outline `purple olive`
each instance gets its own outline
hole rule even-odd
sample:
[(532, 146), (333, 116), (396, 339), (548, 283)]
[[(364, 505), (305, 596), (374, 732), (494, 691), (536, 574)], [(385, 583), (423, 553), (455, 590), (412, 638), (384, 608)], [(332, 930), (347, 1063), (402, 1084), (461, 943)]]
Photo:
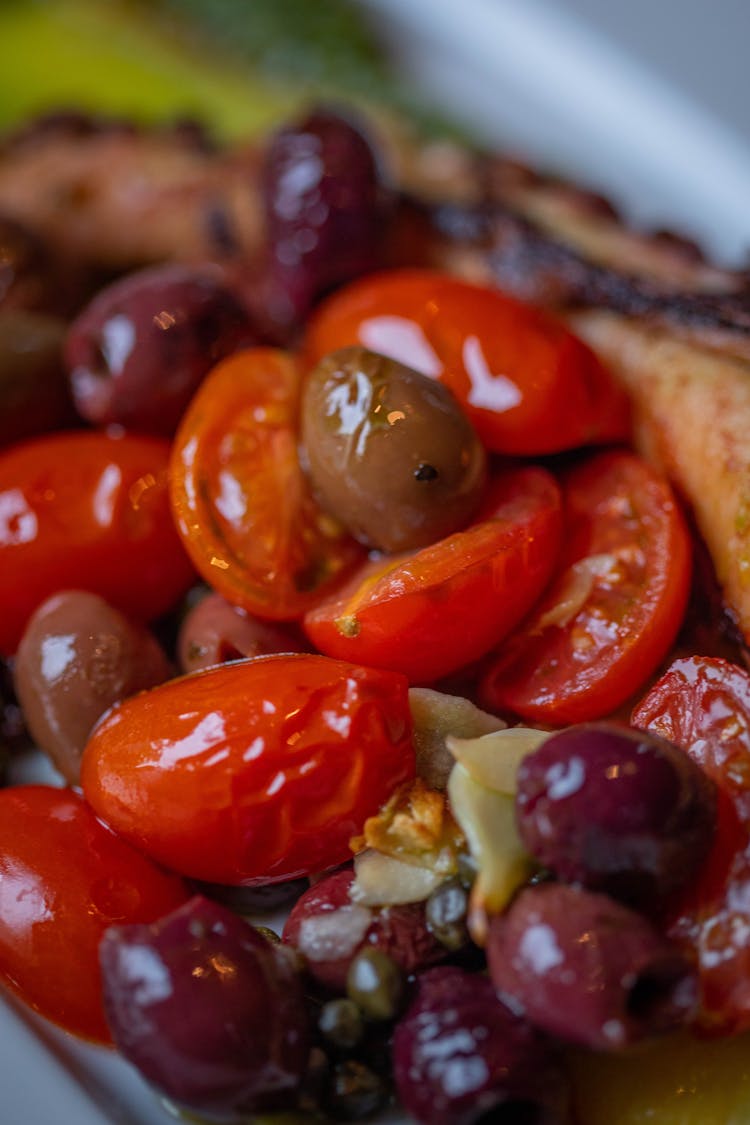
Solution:
[(302, 121), (278, 131), (268, 145), (261, 177), (269, 242), (268, 297), (272, 319), (282, 325), (300, 322), (316, 298), (329, 289), (382, 265), (384, 196), (373, 151), (362, 133), (349, 121), (335, 113), (320, 108)]
[(306, 645), (290, 626), (262, 621), (239, 608), (233, 606), (217, 593), (209, 593), (188, 612), (181, 626), (177, 645), (179, 662), (183, 671), (189, 673), (234, 659), (279, 653), (306, 651)]
[(374, 948), (382, 952), (406, 973), (414, 972), (445, 958), (448, 951), (428, 929), (423, 903), (373, 908), (352, 902), (349, 894), (354, 875), (351, 870), (343, 870), (324, 878), (303, 894), (291, 911), (283, 932), (283, 941), (297, 949), (304, 957), (309, 974), (326, 987), (343, 994), (346, 990), (349, 967), (357, 954), (364, 948)]
[(716, 796), (714, 783), (686, 753), (658, 736), (611, 723), (576, 726), (553, 735), (524, 759), (519, 770), (516, 803), (519, 831), (526, 849), (545, 867), (551, 869), (561, 880), (600, 890), (643, 910), (661, 910), (665, 899), (690, 882), (710, 848), (716, 826)]
[(419, 978), (416, 996), (409, 1010), (396, 1027), (393, 1046), (394, 1076), (399, 1097), (410, 1115), (426, 1125), (469, 1125), (483, 1120), (531, 1125), (560, 1125), (567, 1120), (567, 1085), (560, 1064), (543, 1037), (499, 1000), (490, 979), (452, 967), (429, 970)]
[(171, 678), (172, 668), (155, 637), (140, 623), (131, 621), (102, 598), (85, 590), (66, 590), (43, 601), (28, 622), (16, 654), (14, 679), (16, 691), (27, 725), (36, 742), (68, 782), (78, 785), (82, 751), (97, 720), (117, 702)]
[(694, 971), (680, 951), (659, 934), (647, 919), (605, 895), (560, 884), (542, 884), (523, 890), (505, 914), (492, 920), (486, 952), (491, 976), (500, 996), (534, 1025), (559, 1038), (594, 1049), (615, 1050), (643, 1038), (676, 1029), (693, 1015), (697, 999), (697, 985)]
[(82, 416), (96, 425), (115, 423), (145, 432), (169, 435), (174, 431), (186, 406), (203, 377), (220, 360), (240, 348), (258, 343), (258, 334), (245, 309), (222, 280), (220, 274), (209, 269), (167, 264), (138, 271), (109, 285), (96, 296), (71, 325), (64, 353), (75, 403)]
[(226, 908), (198, 896), (157, 923), (115, 926), (107, 930), (100, 947), (105, 1009), (116, 1046), (158, 1090), (187, 1110), (223, 1119), (292, 1104), (306, 1067), (309, 1053), (308, 1017), (299, 978), (286, 950), (270, 942)]

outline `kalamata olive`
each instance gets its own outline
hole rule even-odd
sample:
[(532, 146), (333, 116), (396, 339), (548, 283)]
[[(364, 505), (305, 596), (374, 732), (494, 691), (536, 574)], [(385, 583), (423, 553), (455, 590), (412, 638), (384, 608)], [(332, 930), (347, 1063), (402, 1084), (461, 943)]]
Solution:
[(65, 322), (57, 317), (36, 312), (1, 308), (0, 313), (0, 447), (22, 439), (70, 425), (76, 418), (62, 360), (62, 345), (66, 329)]
[(331, 110), (317, 109), (301, 121), (277, 132), (267, 143), (261, 177), (269, 245), (266, 300), (271, 318), (281, 326), (300, 322), (316, 298), (330, 288), (377, 268), (382, 262), (385, 195), (379, 177), (375, 156), (363, 134), (349, 121)]
[(607, 896), (581, 888), (549, 883), (524, 889), (504, 914), (493, 919), (490, 927), (487, 953), (491, 977), (501, 996), (538, 1028), (565, 1040), (598, 1050), (616, 1050), (642, 1038), (674, 1030), (693, 1015), (697, 1000), (697, 985), (694, 971), (682, 953), (662, 936), (646, 918)]
[(682, 750), (660, 737), (613, 723), (582, 724), (554, 734), (523, 759), (518, 773), (516, 805), (519, 829), (524, 845), (543, 867), (553, 870), (561, 880), (600, 890), (639, 908), (651, 911), (663, 908), (665, 899), (689, 882), (709, 850), (716, 826), (716, 799), (714, 783)]
[(145, 269), (124, 277), (100, 291), (72, 324), (65, 345), (65, 360), (77, 409), (86, 419), (98, 425), (115, 423), (149, 433), (172, 434), (187, 404), (203, 377), (218, 361), (244, 346), (258, 344), (258, 334), (243, 307), (217, 274), (206, 268), (166, 265)]
[(302, 438), (311, 480), (324, 506), (366, 544), (387, 551), (400, 551), (424, 546), (452, 533), (468, 523), (479, 502), (485, 479), (485, 454), (479, 439), (451, 392), (440, 383), (397, 362), (357, 346), (331, 353), (309, 374), (302, 396)]
[(327, 877), (310, 888), (296, 903), (290, 914), (283, 931), (283, 941), (295, 947), (304, 957), (309, 974), (321, 984), (339, 993), (346, 992), (348, 968), (356, 954), (364, 947), (379, 949), (389, 957), (407, 974), (439, 961), (447, 955), (447, 951), (427, 929), (423, 904), (419, 903), (374, 909), (352, 902), (348, 894), (355, 875), (351, 870), (344, 870)]
[(183, 671), (189, 673), (230, 660), (276, 653), (305, 651), (307, 646), (291, 627), (264, 622), (229, 603), (217, 593), (209, 593), (188, 612), (181, 627), (178, 639), (178, 660)]
[(562, 1125), (567, 1119), (568, 1089), (559, 1061), (542, 1037), (498, 999), (490, 979), (452, 967), (432, 969), (420, 976), (414, 1001), (396, 1028), (393, 1047), (394, 1075), (398, 1094), (408, 1113), (425, 1125), (467, 1125), (488, 1121), (518, 1125)]
[(18, 649), (15, 666), (15, 687), (31, 734), (68, 782), (78, 784), (80, 757), (91, 730), (100, 716), (116, 702), (169, 678), (171, 673), (169, 662), (157, 642), (145, 628), (129, 620), (97, 595), (82, 591), (66, 591), (52, 596), (39, 607), (30, 619)]
[(272, 944), (232, 912), (199, 896), (154, 924), (115, 926), (107, 930), (100, 947), (105, 1010), (116, 1046), (156, 1088), (184, 1108), (223, 1119), (291, 1103), (304, 1073), (309, 1053), (308, 1016), (299, 977), (284, 947)]

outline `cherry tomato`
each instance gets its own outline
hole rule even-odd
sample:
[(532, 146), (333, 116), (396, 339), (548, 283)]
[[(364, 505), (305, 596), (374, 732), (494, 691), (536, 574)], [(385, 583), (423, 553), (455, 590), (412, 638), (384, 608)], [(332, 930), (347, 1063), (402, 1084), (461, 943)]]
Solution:
[(564, 547), (561, 571), (530, 618), (498, 651), (483, 677), (480, 693), (487, 707), (511, 711), (525, 719), (552, 725), (575, 723), (607, 715), (628, 699), (658, 666), (672, 644), (683, 617), (689, 591), (691, 564), (690, 537), (667, 482), (634, 454), (616, 451), (599, 454), (573, 469), (564, 484)]
[(195, 574), (182, 548), (171, 517), (167, 489), (168, 443), (158, 438), (79, 431), (41, 437), (0, 453), (0, 653), (13, 654), (29, 616), (48, 596), (62, 589), (75, 588), (97, 593), (127, 615), (147, 621), (169, 610), (189, 586)]
[(446, 382), (462, 404), (488, 450), (519, 455), (547, 454), (590, 443), (624, 439), (629, 433), (629, 409), (626, 396), (587, 345), (549, 315), (504, 294), (436, 272), (424, 270), (402, 270), (372, 275), (351, 285), (332, 296), (311, 319), (305, 340), (305, 357), (311, 367), (326, 354), (344, 346), (360, 344)]
[(103, 825), (77, 793), (45, 786), (21, 786), (0, 791), (0, 978), (29, 1005), (70, 1032), (99, 1042), (111, 1041), (103, 1012), (101, 983), (98, 968), (98, 944), (105, 930), (112, 924), (153, 921), (186, 902), (190, 895), (180, 879), (164, 872)]
[(343, 591), (309, 612), (303, 626), (315, 646), (328, 655), (403, 672), (414, 682), (431, 682), (462, 667), (485, 653), (520, 620), (539, 596), (550, 577), (556, 561), (561, 531), (560, 493), (554, 478), (542, 468), (531, 467), (507, 472), (495, 481), (479, 522), (420, 551), (368, 563)]
[(301, 375), (293, 358), (279, 351), (258, 348), (240, 352), (219, 364), (207, 377), (187, 411), (177, 435), (172, 460), (172, 504), (187, 551), (204, 579), (230, 602), (263, 618), (296, 619), (333, 588), (363, 555), (363, 549), (315, 502), (299, 463), (297, 448)]
[(287, 880), (340, 863), (350, 857), (349, 840), (405, 780), (412, 778), (415, 769), (406, 679), (397, 674), (361, 668), (315, 655), (268, 656), (221, 666), (167, 683), (122, 703), (96, 727), (82, 759), (82, 786), (93, 808), (124, 837), (173, 870), (209, 882), (250, 885)]
[(744, 669), (718, 658), (692, 657), (677, 659), (633, 711), (632, 724), (659, 733), (683, 748), (716, 781), (720, 796), (718, 831), (714, 846), (700, 874), (672, 920), (671, 935), (690, 944), (697, 958), (701, 985), (701, 1023), (707, 1031), (733, 1033), (750, 1028), (750, 791), (750, 677)]

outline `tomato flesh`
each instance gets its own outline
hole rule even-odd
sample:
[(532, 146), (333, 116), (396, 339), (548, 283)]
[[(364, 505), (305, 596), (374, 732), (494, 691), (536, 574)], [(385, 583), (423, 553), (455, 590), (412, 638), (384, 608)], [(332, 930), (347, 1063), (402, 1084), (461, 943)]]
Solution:
[(716, 781), (720, 796), (717, 838), (703, 868), (671, 921), (671, 935), (688, 944), (697, 956), (701, 988), (701, 1026), (711, 1033), (733, 1033), (750, 1028), (750, 944), (746, 936), (750, 931), (750, 677), (745, 670), (720, 658), (692, 657), (677, 659), (633, 711), (633, 725), (657, 732), (683, 748)]
[(300, 376), (295, 360), (284, 352), (260, 348), (239, 352), (221, 363), (207, 376), (185, 415), (176, 438), (171, 467), (171, 499), (185, 547), (204, 580), (231, 603), (263, 618), (295, 620), (333, 588), (365, 552), (314, 500), (298, 459)]
[(430, 682), (456, 671), (484, 654), (522, 618), (542, 591), (553, 570), (560, 542), (561, 512), (559, 489), (553, 477), (541, 468), (531, 467), (507, 472), (494, 482), (478, 523), (420, 551), (371, 562), (358, 573), (344, 590), (305, 615), (304, 628), (316, 647), (331, 656), (400, 671), (413, 682)]
[(313, 316), (305, 336), (304, 353), (310, 367), (332, 350), (356, 344), (391, 357), (447, 384), (461, 403), (488, 450), (517, 455), (548, 454), (590, 443), (625, 439), (630, 431), (628, 399), (588, 346), (548, 314), (502, 293), (437, 272), (422, 270), (399, 270), (366, 277), (335, 293)]
[(147, 621), (171, 609), (193, 580), (194, 573), (174, 527), (169, 506), (167, 482), (169, 443), (158, 438), (78, 431), (41, 437), (0, 453), (0, 653), (11, 655), (16, 649), (30, 614), (51, 594), (69, 588), (84, 589), (101, 595), (128, 616)]
[(406, 680), (402, 676), (330, 660), (320, 655), (286, 655), (256, 658), (214, 668), (175, 680), (143, 693), (114, 708), (96, 728), (83, 754), (81, 779), (85, 795), (98, 814), (127, 839), (172, 870), (207, 882), (250, 885), (291, 879), (341, 863), (350, 856), (349, 841), (401, 783), (412, 778), (415, 766)]
[(610, 715), (642, 685), (669, 650), (682, 620), (689, 592), (691, 561), (689, 534), (667, 482), (634, 454), (613, 451), (596, 455), (574, 469), (564, 483), (564, 547), (561, 571), (530, 618), (498, 651), (483, 676), (480, 691), (486, 707), (510, 711), (527, 720), (557, 726)]
[(95, 1041), (111, 1042), (103, 1010), (101, 982), (98, 971), (98, 944), (109, 925), (153, 921), (186, 902), (190, 894), (180, 879), (164, 872), (103, 825), (77, 793), (45, 786), (20, 786), (0, 791), (0, 979), (34, 1009), (72, 1033)]

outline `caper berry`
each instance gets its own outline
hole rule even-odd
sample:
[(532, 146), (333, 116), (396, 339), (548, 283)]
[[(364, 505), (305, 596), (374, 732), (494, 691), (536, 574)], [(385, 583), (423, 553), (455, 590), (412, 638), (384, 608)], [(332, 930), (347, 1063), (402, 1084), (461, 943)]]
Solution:
[(356, 1046), (363, 1036), (363, 1022), (361, 1013), (356, 1003), (352, 999), (342, 997), (331, 1000), (323, 1005), (318, 1020), (318, 1027), (324, 1039), (335, 1047), (344, 1050), (348, 1050)]
[(401, 971), (392, 959), (378, 949), (372, 947), (361, 950), (353, 959), (349, 967), (347, 978), (347, 991), (350, 998), (368, 1018), (375, 1020), (389, 1020), (395, 1018), (398, 1013), (403, 991), (403, 977)]

